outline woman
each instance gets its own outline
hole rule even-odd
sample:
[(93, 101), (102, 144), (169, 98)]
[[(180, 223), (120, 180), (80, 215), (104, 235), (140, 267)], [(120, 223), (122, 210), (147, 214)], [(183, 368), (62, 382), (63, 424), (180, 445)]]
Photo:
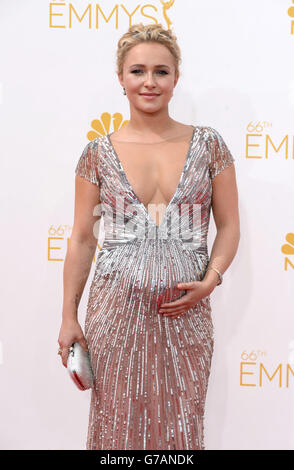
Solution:
[[(174, 34), (158, 25), (133, 25), (119, 41), (117, 55), (118, 77), (130, 104), (130, 121), (118, 130), (87, 143), (76, 167), (76, 191), (74, 224), (64, 266), (64, 297), (62, 323), (58, 341), (62, 352), (62, 364), (66, 366), (69, 346), (76, 340), (89, 350), (95, 381), (91, 396), (87, 449), (204, 449), (203, 421), (207, 388), (214, 343), (210, 296), (234, 258), (240, 238), (237, 189), (233, 157), (219, 133), (211, 127), (185, 125), (169, 117), (168, 105), (179, 77), (180, 52)], [(97, 243), (97, 204), (104, 217), (105, 240), (98, 257), (89, 295), (84, 336), (77, 319), (77, 309), (91, 266)], [(207, 250), (207, 236), (211, 206), (217, 228), (217, 234), (209, 260)]]

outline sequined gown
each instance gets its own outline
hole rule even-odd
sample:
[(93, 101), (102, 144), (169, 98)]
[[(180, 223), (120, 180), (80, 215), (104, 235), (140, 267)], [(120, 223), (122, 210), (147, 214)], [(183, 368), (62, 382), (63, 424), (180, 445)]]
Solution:
[(186, 293), (176, 287), (176, 283), (203, 280), (209, 260), (207, 242), (212, 192), (212, 179), (235, 160), (218, 131), (211, 127), (193, 126), (194, 130), (179, 183), (163, 217), (162, 224), (158, 226), (132, 188), (110, 138), (110, 133), (87, 143), (74, 171), (99, 187), (105, 237), (102, 249), (99, 250), (89, 294), (85, 324), (85, 336), (88, 344), (95, 381), (91, 394), (86, 450), (108, 449), (167, 450), (177, 449), (204, 450), (204, 420), (205, 402), (214, 344), (210, 297), (205, 297), (181, 316), (172, 319), (157, 313), (160, 304), (175, 300)]

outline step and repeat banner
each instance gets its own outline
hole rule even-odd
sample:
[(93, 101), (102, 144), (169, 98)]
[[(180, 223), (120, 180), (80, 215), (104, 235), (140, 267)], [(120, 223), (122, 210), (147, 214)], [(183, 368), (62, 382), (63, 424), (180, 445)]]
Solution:
[[(1, 398), (0, 403), (0, 449), (85, 449), (91, 391), (79, 391), (72, 382), (57, 353), (63, 294), (63, 265), (73, 223), (75, 168), (82, 151), (89, 141), (118, 129), (129, 117), (129, 104), (116, 75), (116, 49), (119, 38), (135, 23), (159, 23), (175, 32), (182, 52), (181, 75), (169, 105), (170, 117), (182, 123), (215, 127), (219, 131), (234, 156), (239, 194), (241, 237), (238, 251), (220, 286), (210, 295), (215, 332), (215, 347), (206, 402), (205, 425), (205, 449), (294, 449), (294, 64), (294, 3), (289, 0), (208, 0), (97, 1), (0, 0), (0, 98), (2, 250), (0, 361)], [(84, 329), (88, 293), (98, 253), (103, 243), (103, 229), (98, 240), (97, 250), (79, 308), (79, 321)], [(210, 253), (216, 233), (215, 223), (211, 216), (208, 244)]]

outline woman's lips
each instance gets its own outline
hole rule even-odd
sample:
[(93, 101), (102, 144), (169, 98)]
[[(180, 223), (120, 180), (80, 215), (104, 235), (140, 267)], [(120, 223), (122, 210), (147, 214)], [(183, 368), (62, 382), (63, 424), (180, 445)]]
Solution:
[(146, 98), (151, 99), (156, 97), (160, 95), (157, 94), (139, 94), (142, 96)]

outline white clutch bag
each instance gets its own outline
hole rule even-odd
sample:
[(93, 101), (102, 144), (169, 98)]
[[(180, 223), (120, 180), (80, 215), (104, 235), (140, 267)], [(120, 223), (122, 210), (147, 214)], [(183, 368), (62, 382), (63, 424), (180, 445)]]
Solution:
[(83, 349), (79, 342), (74, 342), (70, 348), (67, 363), (67, 368), (70, 376), (73, 381), (77, 387), (81, 390), (85, 390), (93, 387), (94, 381), (94, 377), (91, 365), (90, 358), (90, 354)]

